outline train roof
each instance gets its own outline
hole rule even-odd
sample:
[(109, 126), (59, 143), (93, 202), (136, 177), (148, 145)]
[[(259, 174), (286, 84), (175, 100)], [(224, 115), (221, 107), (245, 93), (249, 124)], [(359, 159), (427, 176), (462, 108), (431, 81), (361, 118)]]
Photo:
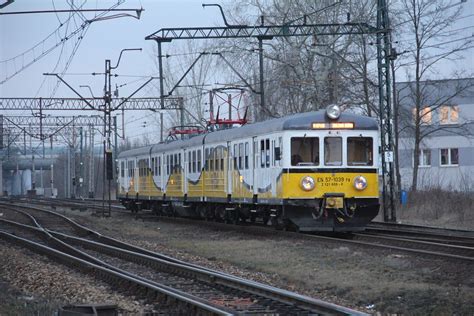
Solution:
[(312, 123), (337, 122), (354, 122), (354, 130), (378, 130), (378, 122), (373, 118), (343, 111), (338, 120), (332, 120), (327, 117), (325, 109), (314, 112), (300, 113), (275, 119), (249, 124), (236, 128), (222, 130), (200, 135), (184, 140), (179, 140), (125, 151), (119, 154), (119, 158), (142, 155), (156, 152), (160, 152), (166, 150), (170, 151), (181, 148), (197, 146), (205, 142), (219, 142), (241, 138), (249, 137), (281, 131), (288, 130), (307, 130), (311, 129)]

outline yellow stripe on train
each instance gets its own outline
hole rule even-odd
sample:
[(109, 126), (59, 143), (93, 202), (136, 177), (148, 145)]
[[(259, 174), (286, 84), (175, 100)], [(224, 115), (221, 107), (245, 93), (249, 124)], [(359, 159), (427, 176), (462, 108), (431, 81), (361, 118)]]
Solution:
[[(323, 197), (325, 193), (343, 193), (347, 197), (378, 197), (379, 193), (378, 182), (378, 173), (337, 173), (333, 175), (330, 173), (284, 173), (282, 176), (282, 188), (283, 186), (282, 198), (289, 198), (293, 199), (298, 198), (318, 198)], [(360, 191), (355, 189), (353, 184), (354, 178), (360, 174), (366, 178), (368, 184), (366, 188)], [(311, 176), (315, 181), (315, 188), (309, 192), (302, 189), (301, 184), (302, 177)]]

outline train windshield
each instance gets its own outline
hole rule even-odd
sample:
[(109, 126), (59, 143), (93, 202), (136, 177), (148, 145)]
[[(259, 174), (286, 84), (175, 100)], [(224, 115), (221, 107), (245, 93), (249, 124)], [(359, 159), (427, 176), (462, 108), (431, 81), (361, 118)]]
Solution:
[(314, 166), (319, 165), (319, 137), (291, 137), (291, 166)]
[(325, 165), (332, 166), (338, 166), (342, 165), (342, 138), (340, 137), (326, 137), (324, 140), (324, 155)]
[(348, 165), (359, 166), (373, 166), (373, 139), (370, 137), (348, 137), (347, 141), (348, 153)]

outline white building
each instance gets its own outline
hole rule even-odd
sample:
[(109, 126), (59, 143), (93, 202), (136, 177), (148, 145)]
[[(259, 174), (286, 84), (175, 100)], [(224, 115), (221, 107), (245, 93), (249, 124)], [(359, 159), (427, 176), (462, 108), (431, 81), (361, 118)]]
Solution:
[[(421, 92), (422, 108), (420, 112), (421, 128), (421, 136), (418, 179), (417, 189), (424, 190), (436, 188), (445, 190), (466, 191), (474, 191), (474, 78), (450, 80), (430, 81), (421, 82)], [(399, 154), (402, 189), (409, 190), (412, 185), (414, 154), (414, 132), (415, 82), (405, 82), (397, 84), (398, 98), (400, 106), (400, 129)]]

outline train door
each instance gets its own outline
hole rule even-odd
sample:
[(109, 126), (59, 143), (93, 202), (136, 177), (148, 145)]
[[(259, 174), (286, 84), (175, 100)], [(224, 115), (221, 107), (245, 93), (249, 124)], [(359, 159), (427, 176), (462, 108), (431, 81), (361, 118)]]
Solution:
[(252, 177), (254, 181), (252, 183), (253, 191), (253, 195), (258, 194), (258, 181), (259, 175), (258, 177), (260, 156), (259, 154), (260, 152), (258, 148), (258, 142), (257, 137), (253, 137), (252, 141), (253, 145), (253, 151), (252, 158), (253, 156), (252, 163)]
[(132, 174), (134, 186), (134, 191), (137, 192), (138, 192), (139, 188), (139, 184), (138, 173), (137, 167), (138, 163), (136, 157), (132, 162)]
[(227, 144), (227, 155), (224, 160), (226, 164), (226, 166), (224, 166), (224, 170), (226, 170), (225, 174), (226, 180), (225, 179), (226, 187), (226, 193), (229, 194), (233, 194), (233, 189), (232, 184), (233, 178), (232, 173), (233, 175), (233, 167), (234, 169), (232, 158), (235, 153), (232, 152), (232, 146), (230, 141), (228, 141)]
[(182, 155), (183, 153), (181, 164), (182, 180), (183, 184), (182, 187), (183, 191), (183, 195), (187, 195), (188, 191), (188, 180), (187, 182), (188, 176), (188, 166), (189, 159), (188, 155), (188, 151), (185, 149), (184, 149)]
[(243, 145), (244, 149), (243, 158), (244, 175), (243, 181), (247, 184), (251, 186), (253, 186), (254, 178), (254, 163), (252, 158), (253, 156), (252, 145), (252, 141), (247, 139), (244, 143)]

